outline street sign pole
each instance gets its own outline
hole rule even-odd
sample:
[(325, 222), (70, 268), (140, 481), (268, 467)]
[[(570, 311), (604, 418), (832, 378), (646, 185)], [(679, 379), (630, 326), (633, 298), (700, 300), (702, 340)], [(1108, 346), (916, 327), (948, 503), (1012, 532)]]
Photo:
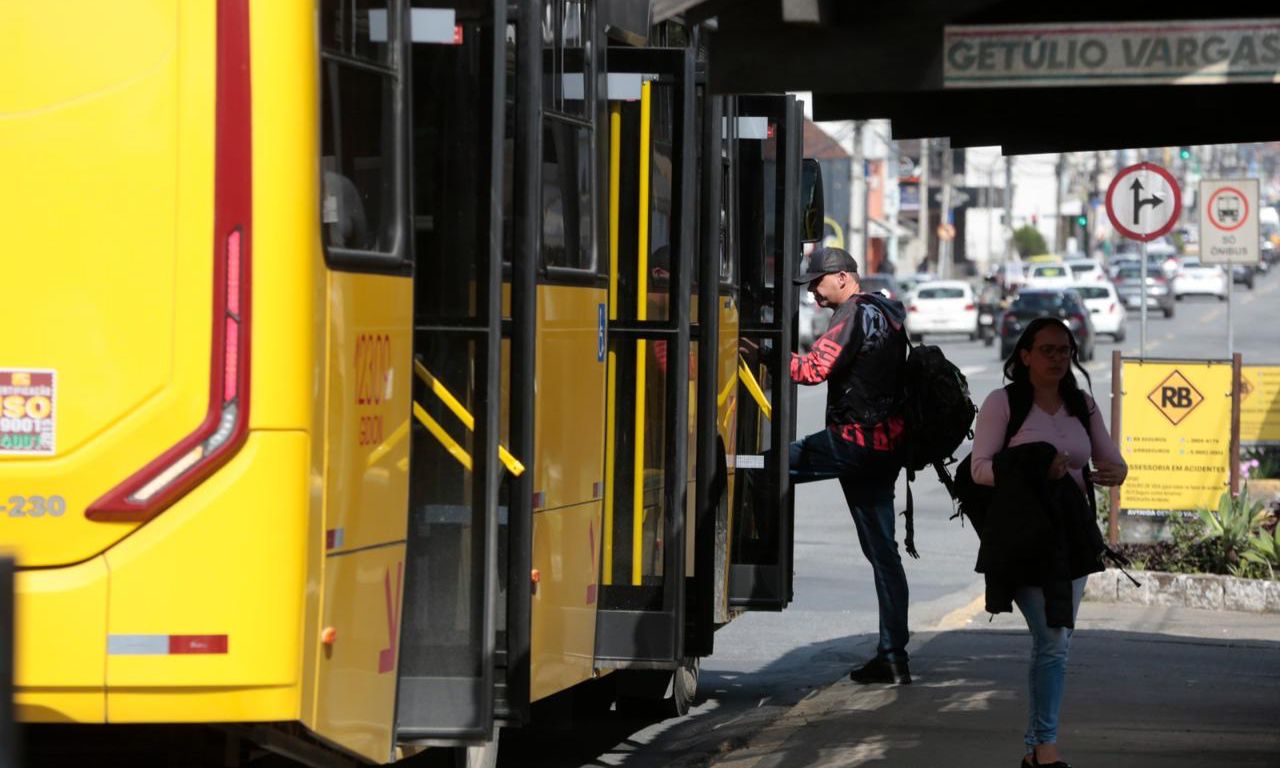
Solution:
[(1228, 352), (1229, 357), (1234, 354), (1234, 337), (1233, 314), (1233, 287), (1234, 279), (1232, 266), (1228, 264), (1226, 268), (1227, 278), (1227, 330)]
[(1143, 239), (1140, 246), (1140, 257), (1141, 261), (1140, 272), (1140, 359), (1145, 359), (1145, 352), (1147, 340), (1148, 308), (1147, 304), (1148, 290), (1148, 273), (1147, 242)]

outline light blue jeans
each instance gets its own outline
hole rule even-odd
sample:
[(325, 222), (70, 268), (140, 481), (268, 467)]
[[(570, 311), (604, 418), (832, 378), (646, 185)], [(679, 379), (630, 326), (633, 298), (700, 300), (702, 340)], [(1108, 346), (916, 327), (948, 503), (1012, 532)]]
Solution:
[[(1029, 754), (1037, 744), (1056, 744), (1059, 713), (1065, 687), (1065, 677), (1069, 643), (1073, 630), (1063, 627), (1048, 627), (1043, 589), (1036, 587), (1021, 587), (1014, 593), (1014, 600), (1024, 616), (1032, 636), (1032, 647), (1029, 672), (1029, 723), (1024, 739)], [(1082, 577), (1072, 581), (1073, 625), (1083, 594), (1087, 577)]]

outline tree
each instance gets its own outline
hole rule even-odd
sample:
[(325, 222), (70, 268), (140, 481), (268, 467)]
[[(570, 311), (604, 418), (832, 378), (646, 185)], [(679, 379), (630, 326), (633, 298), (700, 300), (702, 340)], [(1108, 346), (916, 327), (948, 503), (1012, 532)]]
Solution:
[(1032, 255), (1047, 253), (1048, 247), (1043, 236), (1035, 226), (1025, 225), (1013, 233), (1014, 244), (1020, 257), (1025, 258)]

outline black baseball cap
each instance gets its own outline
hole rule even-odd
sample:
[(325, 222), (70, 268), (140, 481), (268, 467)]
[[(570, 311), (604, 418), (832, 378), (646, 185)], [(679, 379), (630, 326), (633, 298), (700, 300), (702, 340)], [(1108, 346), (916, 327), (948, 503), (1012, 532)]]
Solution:
[(826, 274), (839, 272), (858, 273), (857, 262), (848, 252), (840, 248), (824, 247), (814, 251), (811, 255), (806, 270), (792, 281), (797, 285), (805, 285)]

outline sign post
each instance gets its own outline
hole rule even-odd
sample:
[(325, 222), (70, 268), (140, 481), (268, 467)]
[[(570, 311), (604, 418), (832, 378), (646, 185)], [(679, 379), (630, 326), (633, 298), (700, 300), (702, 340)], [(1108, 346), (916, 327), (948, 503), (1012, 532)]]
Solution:
[(1224, 264), (1227, 272), (1228, 294), (1227, 320), (1228, 328), (1228, 355), (1234, 354), (1234, 336), (1232, 303), (1233, 283), (1232, 266), (1238, 264), (1257, 264), (1259, 257), (1259, 242), (1258, 209), (1259, 183), (1257, 179), (1235, 179), (1231, 180), (1202, 180), (1199, 185), (1200, 236), (1202, 240), (1201, 264)]
[(1148, 268), (1146, 243), (1162, 236), (1171, 230), (1181, 210), (1181, 192), (1176, 180), (1166, 169), (1153, 163), (1143, 162), (1121, 169), (1110, 184), (1105, 197), (1105, 205), (1108, 216), (1115, 230), (1127, 238), (1141, 242), (1141, 284), (1140, 288), (1141, 324), (1140, 357), (1145, 357), (1147, 330), (1147, 294)]

